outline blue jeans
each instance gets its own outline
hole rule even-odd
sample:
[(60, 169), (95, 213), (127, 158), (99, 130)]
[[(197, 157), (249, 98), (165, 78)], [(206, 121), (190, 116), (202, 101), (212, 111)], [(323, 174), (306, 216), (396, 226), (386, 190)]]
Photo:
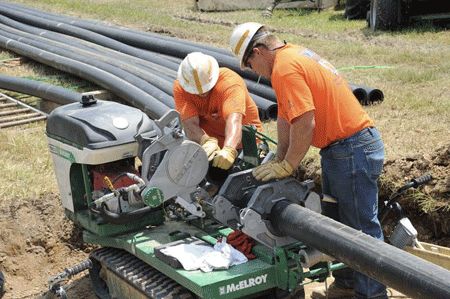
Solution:
[[(323, 214), (357, 230), (361, 231), (379, 240), (384, 240), (382, 229), (378, 217), (378, 193), (377, 180), (382, 172), (385, 153), (382, 139), (376, 128), (366, 128), (349, 137), (343, 139), (320, 151), (322, 171), (322, 192), (337, 199), (338, 204), (323, 202)], [(345, 269), (341, 271), (335, 271), (334, 275), (336, 285), (345, 288), (354, 288), (357, 299), (368, 298), (387, 298), (385, 286), (378, 282), (362, 274), (349, 269)]]

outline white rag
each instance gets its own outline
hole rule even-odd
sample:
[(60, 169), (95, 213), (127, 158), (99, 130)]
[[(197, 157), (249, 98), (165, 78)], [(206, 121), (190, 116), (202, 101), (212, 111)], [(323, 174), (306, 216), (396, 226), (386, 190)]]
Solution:
[(226, 243), (226, 238), (222, 238), (222, 242), (217, 242), (213, 247), (201, 245), (187, 244), (182, 244), (162, 249), (161, 252), (169, 256), (176, 258), (182, 265), (185, 270), (197, 270), (199, 269), (205, 272), (210, 272), (215, 269), (221, 270), (226, 269), (232, 266), (244, 263), (248, 261), (244, 254), (232, 247), (230, 244)]

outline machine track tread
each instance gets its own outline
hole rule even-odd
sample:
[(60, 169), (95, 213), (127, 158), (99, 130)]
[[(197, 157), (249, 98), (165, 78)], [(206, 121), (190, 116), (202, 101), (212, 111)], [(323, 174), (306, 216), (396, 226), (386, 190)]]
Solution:
[[(187, 289), (176, 282), (125, 250), (109, 247), (102, 247), (91, 252), (90, 258), (94, 265), (106, 267), (107, 270), (117, 275), (126, 283), (132, 286), (143, 294), (152, 299), (191, 299), (198, 298)], [(103, 290), (96, 293), (99, 298), (104, 299), (110, 299), (111, 297), (107, 291)], [(94, 266), (90, 271), (90, 275), (100, 275), (99, 272), (93, 273), (100, 270)]]

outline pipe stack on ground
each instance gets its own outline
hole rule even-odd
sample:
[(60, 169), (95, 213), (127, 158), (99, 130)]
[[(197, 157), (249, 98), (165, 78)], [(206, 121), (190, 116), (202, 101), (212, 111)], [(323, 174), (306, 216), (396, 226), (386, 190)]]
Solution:
[[(0, 2), (0, 46), (11, 51), (92, 82), (148, 113), (153, 118), (159, 118), (169, 109), (174, 108), (172, 85), (176, 77), (178, 65), (189, 52), (199, 51), (215, 57), (221, 67), (227, 67), (235, 71), (243, 77), (251, 96), (259, 108), (261, 121), (276, 119), (277, 115), (276, 97), (269, 80), (258, 76), (252, 72), (240, 70), (239, 65), (230, 51), (194, 42), (92, 21), (84, 20), (43, 11), (7, 2)], [(371, 102), (361, 98), (362, 104)], [(359, 88), (355, 94), (361, 93)]]

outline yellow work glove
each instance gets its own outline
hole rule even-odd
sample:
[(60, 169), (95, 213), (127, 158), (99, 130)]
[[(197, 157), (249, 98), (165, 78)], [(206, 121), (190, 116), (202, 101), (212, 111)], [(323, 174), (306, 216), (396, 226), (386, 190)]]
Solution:
[(220, 148), (218, 144), (218, 140), (216, 138), (212, 137), (208, 137), (201, 141), (200, 145), (202, 146), (202, 147), (206, 152), (208, 158), (208, 162), (212, 161), (214, 159), (216, 152), (220, 150)]
[(255, 173), (255, 171), (260, 172), (265, 168), (271, 167), (272, 164), (281, 162), (281, 161), (276, 155), (273, 159), (258, 166), (254, 168), (253, 173)]
[[(274, 178), (281, 179), (289, 176), (292, 174), (293, 170), (292, 166), (285, 160), (284, 160), (280, 162), (271, 163), (267, 163), (263, 164), (259, 167), (255, 168), (253, 171), (253, 175), (257, 180), (261, 180), (264, 182)], [(261, 167), (265, 165), (266, 164), (270, 164), (265, 167)]]
[(212, 165), (213, 167), (217, 167), (222, 169), (227, 170), (232, 166), (238, 154), (237, 150), (235, 148), (228, 146), (224, 146), (221, 150), (217, 151), (214, 159)]

